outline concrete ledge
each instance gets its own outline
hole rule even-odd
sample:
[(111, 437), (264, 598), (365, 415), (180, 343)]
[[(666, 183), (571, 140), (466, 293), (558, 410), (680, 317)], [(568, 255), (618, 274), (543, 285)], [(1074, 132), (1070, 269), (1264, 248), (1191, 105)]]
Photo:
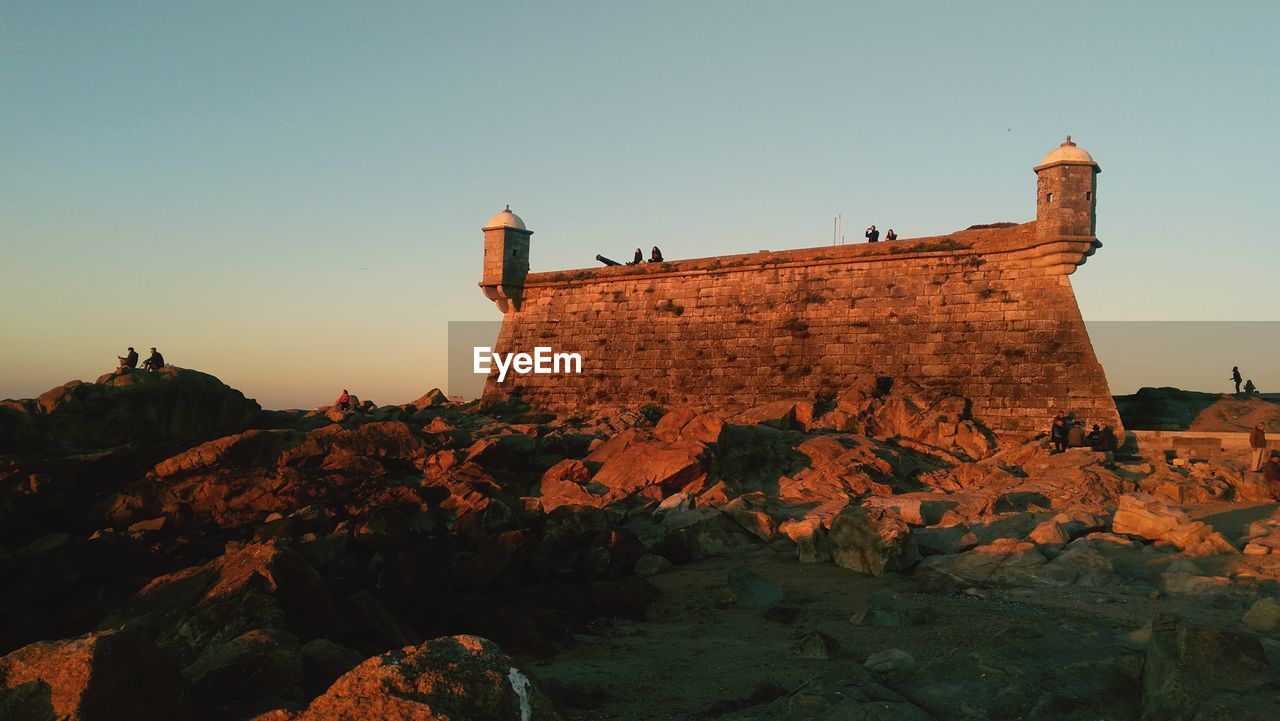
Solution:
[[(1248, 450), (1250, 433), (1246, 432), (1182, 431), (1159, 431), (1126, 429), (1126, 433), (1134, 438), (1140, 450), (1175, 450), (1181, 448), (1202, 450), (1216, 440), (1221, 450), (1225, 451)], [(1268, 449), (1280, 450), (1280, 437), (1268, 438)]]

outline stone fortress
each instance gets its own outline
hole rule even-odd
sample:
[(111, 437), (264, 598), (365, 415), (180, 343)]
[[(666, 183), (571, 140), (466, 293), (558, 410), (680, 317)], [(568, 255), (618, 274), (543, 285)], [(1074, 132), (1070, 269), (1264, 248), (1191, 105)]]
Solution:
[(483, 228), (485, 247), (482, 289), (504, 314), (495, 352), (532, 352), (538, 345), (583, 355), (581, 375), (509, 375), (501, 385), (490, 375), (482, 398), (490, 402), (517, 396), (537, 409), (579, 411), (606, 405), (652, 403), (668, 407), (740, 409), (778, 400), (822, 398), (871, 376), (911, 380), (963, 396), (972, 403), (972, 416), (1004, 438), (1023, 437), (1046, 429), (1054, 409), (1066, 409), (1090, 423), (1105, 420), (1122, 432), (1119, 416), (1080, 314), (1068, 276), (1101, 246), (1095, 235), (1096, 181), (1100, 166), (1069, 138), (1033, 168), (1037, 176), (1035, 221), (975, 226), (943, 236), (529, 274), (530, 230), (509, 208), (492, 217)]

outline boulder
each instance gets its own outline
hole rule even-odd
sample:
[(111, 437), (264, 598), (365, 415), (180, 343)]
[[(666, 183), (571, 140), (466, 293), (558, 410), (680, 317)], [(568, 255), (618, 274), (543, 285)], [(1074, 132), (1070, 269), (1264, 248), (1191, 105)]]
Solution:
[(249, 631), (227, 642), (208, 646), (196, 661), (182, 670), (184, 676), (201, 695), (244, 713), (263, 711), (280, 706), (301, 695), (299, 685), (303, 678), (303, 664), (296, 637), (278, 629)]
[(1280, 599), (1273, 597), (1266, 597), (1257, 600), (1243, 618), (1243, 622), (1251, 629), (1260, 633), (1274, 633), (1280, 630)]
[(783, 590), (779, 585), (765, 577), (744, 567), (736, 567), (729, 572), (727, 582), (729, 590), (736, 604), (746, 608), (763, 608), (780, 602), (784, 596)]
[(687, 407), (673, 410), (665, 413), (655, 426), (653, 432), (654, 437), (663, 442), (673, 442), (679, 439), (681, 431), (686, 425), (698, 415), (696, 411)]
[(508, 719), (524, 721), (563, 721), (550, 700), (532, 681), (530, 675), (499, 649), (492, 641), (476, 636), (461, 635), (439, 638), (370, 658), (342, 676), (322, 695), (318, 697), (297, 717), (297, 721), (362, 721), (366, 719), (394, 719), (398, 721), (466, 721), (482, 719)]
[(791, 647), (791, 655), (796, 658), (820, 660), (829, 660), (837, 658), (843, 653), (839, 641), (827, 634), (820, 631), (812, 631), (807, 634)]
[(812, 402), (800, 400), (780, 400), (753, 407), (741, 412), (730, 418), (729, 422), (739, 425), (767, 425), (784, 430), (808, 430), (813, 420), (814, 410)]
[(779, 533), (796, 544), (798, 560), (802, 563), (811, 563), (826, 562), (831, 560), (831, 550), (827, 530), (820, 518), (809, 516), (801, 519), (789, 519), (781, 523), (778, 527)]
[(42, 394), (29, 411), (30, 420), (43, 446), (60, 449), (81, 449), (102, 448), (130, 443), (150, 443), (160, 441), (195, 441), (244, 431), (257, 417), (261, 409), (257, 403), (208, 374), (170, 366), (153, 373), (138, 371), (121, 375), (107, 374), (94, 383), (74, 381)]
[(723, 414), (713, 412), (700, 414), (689, 421), (681, 430), (680, 435), (682, 439), (709, 444), (715, 443), (719, 441), (725, 425)]
[[(1141, 721), (1174, 721), (1182, 719), (1275, 719), (1280, 711), (1274, 692), (1275, 675), (1258, 640), (1250, 636), (1211, 628), (1189, 626), (1170, 614), (1162, 613), (1153, 621), (1150, 641), (1147, 645), (1142, 676), (1142, 704)], [(1205, 710), (1230, 704), (1240, 710), (1236, 716), (1207, 715)]]
[(835, 408), (817, 420), (814, 425), (879, 438), (911, 442), (927, 453), (932, 451), (953, 458), (976, 460), (989, 457), (999, 449), (994, 436), (968, 415), (968, 400), (907, 380), (886, 378), (882, 381), (870, 381), (839, 393), (835, 399)]
[(1002, 538), (960, 554), (927, 556), (921, 564), (921, 569), (940, 572), (965, 582), (1018, 584), (1029, 582), (1039, 584), (1044, 582), (1039, 576), (1039, 567), (1048, 561), (1032, 543), (1018, 541), (1012, 538)]
[(549, 512), (559, 507), (569, 505), (581, 505), (601, 507), (605, 504), (603, 498), (588, 491), (585, 486), (591, 479), (590, 470), (581, 461), (573, 459), (565, 459), (554, 465), (543, 474), (536, 491), (541, 499), (544, 512)]
[(832, 522), (829, 533), (833, 561), (839, 566), (877, 576), (887, 572), (898, 572), (908, 570), (920, 560), (920, 555), (908, 525), (895, 514), (885, 509), (874, 508), (849, 508), (839, 514)]
[(410, 404), (417, 410), (423, 410), (442, 406), (448, 403), (448, 398), (439, 388), (433, 388)]
[(1237, 553), (1236, 549), (1220, 534), (1203, 522), (1192, 521), (1181, 511), (1166, 506), (1150, 495), (1144, 494), (1133, 494), (1121, 497), (1118, 507), (1113, 517), (1112, 528), (1115, 533), (1133, 536), (1154, 541), (1163, 541), (1173, 544), (1190, 556), (1204, 556), (1222, 553)]
[(634, 567), (634, 571), (637, 575), (645, 577), (650, 577), (664, 573), (672, 569), (674, 565), (663, 556), (654, 554), (646, 554), (637, 559)]
[(109, 631), (90, 634), (69, 640), (37, 642), (0, 657), (0, 717), (18, 721), (64, 719), (71, 721), (168, 721), (172, 719), (201, 719), (210, 717), (196, 702), (171, 659), (151, 643), (136, 635)]
[(864, 602), (856, 607), (849, 620), (852, 624), (886, 628), (903, 627), (926, 623), (932, 619), (934, 615), (930, 604), (886, 589), (882, 589), (873, 592)]
[(102, 629), (126, 628), (148, 639), (174, 656), (184, 666), (192, 664), (212, 646), (229, 643), (249, 631), (279, 629), (304, 637), (320, 635), (333, 624), (334, 612), (322, 579), (297, 552), (273, 542), (249, 545), (229, 552), (211, 562), (154, 579), (101, 624)]
[(956, 501), (937, 498), (937, 494), (901, 494), (889, 496), (874, 496), (866, 499), (862, 505), (894, 509), (904, 521), (913, 526), (930, 526), (938, 524), (947, 512), (959, 505)]
[(921, 554), (925, 556), (932, 555), (957, 554), (976, 547), (980, 542), (978, 537), (967, 524), (961, 522), (953, 525), (913, 529), (912, 535)]
[(645, 488), (654, 487), (667, 492), (675, 491), (705, 474), (702, 468), (703, 459), (706, 453), (706, 445), (690, 441), (678, 441), (669, 444), (638, 442), (609, 457), (595, 474), (593, 481), (608, 489), (606, 496), (608, 502), (619, 500)]

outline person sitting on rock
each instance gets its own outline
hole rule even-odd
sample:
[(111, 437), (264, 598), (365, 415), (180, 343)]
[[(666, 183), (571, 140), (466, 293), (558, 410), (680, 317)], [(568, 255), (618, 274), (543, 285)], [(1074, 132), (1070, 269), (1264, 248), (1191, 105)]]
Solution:
[(1052, 449), (1057, 452), (1061, 452), (1065, 450), (1068, 430), (1065, 411), (1060, 410), (1056, 414), (1052, 422), (1050, 430), (1050, 438)]
[(1099, 450), (1099, 444), (1101, 440), (1101, 426), (1098, 424), (1094, 424), (1086, 437), (1086, 444), (1093, 450)]
[(1106, 423), (1102, 423), (1098, 445), (1095, 449), (1105, 454), (1105, 466), (1109, 468), (1113, 468), (1115, 463), (1115, 453), (1118, 448), (1118, 439), (1114, 430)]
[(122, 375), (130, 372), (136, 368), (140, 357), (133, 347), (128, 347), (127, 355), (123, 357), (118, 356), (119, 364), (117, 375)]
[(885, 241), (892, 241), (896, 240), (898, 236), (897, 236), (895, 232), (892, 228), (888, 230), (885, 236)]
[(653, 246), (651, 252), (650, 257), (648, 262), (653, 263), (657, 263), (664, 262), (662, 254), (660, 250), (657, 246)]
[(150, 350), (150, 355), (144, 362), (144, 367), (149, 371), (153, 372), (157, 371), (165, 366), (165, 363), (162, 354), (158, 352), (156, 348), (152, 347)]
[(1256, 387), (1251, 379), (1247, 379), (1244, 386), (1244, 391), (1246, 395), (1251, 395), (1255, 394), (1257, 390)]
[(867, 229), (864, 235), (869, 243), (875, 243), (879, 241), (880, 234), (874, 225), (870, 225)]
[(346, 411), (350, 410), (350, 396), (347, 389), (343, 389), (334, 404), (335, 409), (342, 411)]
[(627, 265), (638, 265), (643, 262), (644, 258), (641, 248), (636, 248), (634, 252), (633, 260)]
[(1086, 447), (1086, 435), (1082, 421), (1075, 421), (1068, 431), (1066, 442), (1067, 447), (1072, 448), (1081, 448)]

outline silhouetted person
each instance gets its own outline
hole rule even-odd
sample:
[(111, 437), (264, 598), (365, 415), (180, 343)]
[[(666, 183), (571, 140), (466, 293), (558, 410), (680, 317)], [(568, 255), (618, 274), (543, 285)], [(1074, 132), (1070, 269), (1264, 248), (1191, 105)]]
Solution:
[(350, 396), (347, 389), (343, 389), (334, 404), (335, 409), (342, 411), (346, 411), (350, 410)]
[(1242, 376), (1238, 367), (1238, 366), (1233, 367), (1231, 378), (1235, 385), (1235, 393), (1238, 395), (1241, 391)]
[(119, 366), (117, 374), (122, 375), (136, 369), (140, 357), (133, 347), (128, 347), (127, 355), (122, 357), (118, 356)]
[(154, 372), (166, 366), (162, 355), (153, 346), (150, 350), (150, 355), (144, 362), (144, 367), (149, 371)]
[(896, 240), (898, 236), (896, 234), (893, 229), (889, 229), (889, 230), (885, 236), (885, 241), (892, 241)]
[(1050, 433), (1050, 439), (1053, 449), (1058, 452), (1063, 452), (1066, 448), (1068, 429), (1065, 411), (1058, 411), (1055, 416), (1051, 424)]
[(660, 250), (657, 246), (653, 246), (650, 256), (649, 261), (651, 263), (657, 263), (664, 262), (662, 254)]
[(874, 225), (873, 225), (866, 229), (865, 236), (869, 243), (874, 243), (879, 241), (879, 232)]
[(1086, 443), (1092, 450), (1099, 450), (1099, 446), (1101, 438), (1101, 426), (1098, 424), (1094, 424), (1086, 437)]
[(1267, 454), (1267, 441), (1263, 424), (1259, 423), (1255, 425), (1250, 434), (1251, 462), (1250, 466), (1252, 471), (1257, 472), (1261, 471), (1263, 462)]
[(1254, 394), (1257, 390), (1251, 379), (1247, 379), (1244, 386), (1244, 391), (1246, 395), (1250, 395)]
[(636, 248), (634, 252), (633, 261), (627, 264), (630, 265), (637, 265), (642, 263), (644, 259), (643, 254), (640, 248)]
[(1082, 421), (1077, 421), (1073, 423), (1068, 431), (1066, 445), (1070, 448), (1079, 448), (1086, 447), (1086, 435)]

